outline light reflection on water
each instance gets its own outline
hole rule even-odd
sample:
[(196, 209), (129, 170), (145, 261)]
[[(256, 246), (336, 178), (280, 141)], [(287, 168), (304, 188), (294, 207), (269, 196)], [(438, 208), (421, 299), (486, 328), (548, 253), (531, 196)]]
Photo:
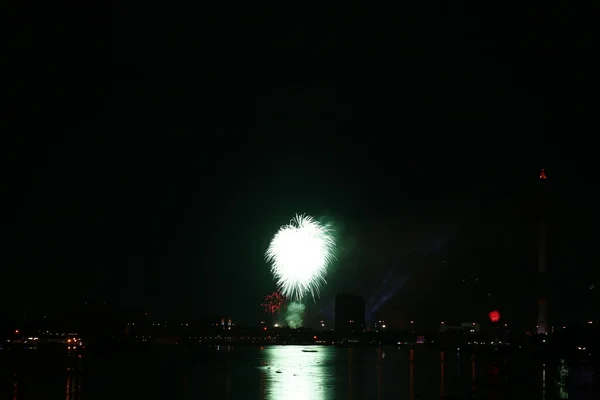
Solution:
[(331, 357), (330, 353), (331, 348), (322, 347), (317, 350), (307, 348), (308, 352), (304, 352), (301, 348), (294, 346), (284, 346), (282, 347), (271, 347), (265, 348), (263, 354), (264, 362), (261, 366), (261, 384), (265, 384), (262, 391), (265, 400), (287, 399), (292, 400), (322, 400), (330, 398), (334, 385), (335, 377), (332, 370), (328, 366), (327, 359)]
[[(0, 359), (0, 400), (53, 399), (69, 400), (90, 399), (131, 399), (136, 398), (177, 400), (182, 399), (213, 398), (260, 400), (399, 399), (482, 398), (488, 399), (539, 398), (599, 398), (579, 389), (567, 390), (556, 386), (556, 365), (550, 361), (545, 364), (525, 355), (516, 356), (448, 351), (444, 353), (433, 349), (422, 347), (413, 350), (394, 348), (350, 348), (287, 346), (247, 347), (222, 346), (199, 348), (188, 351), (170, 350), (92, 356), (90, 361), (78, 360), (62, 361), (53, 357), (41, 358), (33, 355), (29, 358)], [(573, 368), (573, 376), (583, 373)]]

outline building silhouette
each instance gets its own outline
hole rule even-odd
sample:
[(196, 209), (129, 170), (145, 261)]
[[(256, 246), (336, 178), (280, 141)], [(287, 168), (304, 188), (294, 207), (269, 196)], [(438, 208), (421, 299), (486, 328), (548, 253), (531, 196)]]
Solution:
[(362, 332), (365, 328), (365, 302), (362, 297), (348, 293), (339, 293), (335, 299), (335, 324), (334, 328), (336, 332), (351, 333)]
[(547, 270), (547, 241), (548, 235), (547, 212), (547, 177), (544, 169), (542, 169), (539, 177), (540, 191), (540, 199), (538, 203), (539, 221), (539, 228), (538, 255), (538, 277), (537, 281), (538, 291), (536, 331), (539, 334), (544, 335), (548, 334), (547, 296), (548, 292), (548, 283), (546, 274)]

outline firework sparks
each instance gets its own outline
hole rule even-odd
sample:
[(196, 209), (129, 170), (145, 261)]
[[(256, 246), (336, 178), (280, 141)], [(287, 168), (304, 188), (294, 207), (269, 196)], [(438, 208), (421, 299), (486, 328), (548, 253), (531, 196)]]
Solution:
[(287, 300), (285, 296), (278, 290), (266, 296), (265, 297), (264, 301), (261, 306), (265, 309), (265, 312), (273, 314), (281, 309), (281, 307), (285, 302)]
[(335, 240), (333, 236), (333, 229), (328, 225), (321, 224), (308, 215), (296, 215), (288, 225), (282, 226), (274, 236), (265, 254), (266, 259), (271, 265), (271, 270), (283, 295), (297, 301), (301, 301), (309, 292), (313, 297), (318, 296), (321, 285), (326, 283), (325, 278), (328, 265), (335, 259)]

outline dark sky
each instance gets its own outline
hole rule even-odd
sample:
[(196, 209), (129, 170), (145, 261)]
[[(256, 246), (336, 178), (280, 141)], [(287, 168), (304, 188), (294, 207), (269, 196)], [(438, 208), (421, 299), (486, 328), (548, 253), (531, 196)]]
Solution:
[[(416, 2), (420, 4), (395, 9), (271, 10), (252, 8), (207, 9), (163, 6), (97, 8), (81, 3), (62, 8), (30, 9), (15, 15), (8, 59), (2, 141), (3, 303), (56, 307), (67, 301), (106, 301), (132, 308), (148, 300), (164, 315), (232, 314), (238, 318), (259, 318), (261, 297), (275, 288), (262, 255), (273, 232), (298, 212), (334, 220), (340, 231), (342, 252), (318, 307), (330, 308), (332, 296), (339, 290), (357, 291), (368, 299), (392, 293), (383, 309), (399, 317), (433, 313), (458, 319), (481, 311), (463, 305), (489, 291), (496, 297), (485, 301), (511, 313), (525, 309), (536, 266), (535, 200), (539, 168), (547, 168), (552, 192), (549, 268), (556, 280), (571, 288), (553, 304), (585, 299), (579, 292), (596, 280), (597, 204), (596, 149), (598, 73), (591, 12), (583, 9), (517, 9)], [(467, 276), (481, 278), (480, 289), (465, 288), (462, 280)]]

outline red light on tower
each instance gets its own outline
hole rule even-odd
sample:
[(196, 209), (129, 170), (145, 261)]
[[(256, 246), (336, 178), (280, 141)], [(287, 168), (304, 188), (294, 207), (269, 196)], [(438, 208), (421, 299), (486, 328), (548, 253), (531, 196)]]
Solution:
[(500, 315), (499, 311), (495, 310), (489, 313), (489, 318), (491, 322), (498, 322), (500, 319)]
[(540, 179), (542, 180), (546, 180), (547, 178), (545, 172), (545, 171), (543, 168), (540, 173)]

